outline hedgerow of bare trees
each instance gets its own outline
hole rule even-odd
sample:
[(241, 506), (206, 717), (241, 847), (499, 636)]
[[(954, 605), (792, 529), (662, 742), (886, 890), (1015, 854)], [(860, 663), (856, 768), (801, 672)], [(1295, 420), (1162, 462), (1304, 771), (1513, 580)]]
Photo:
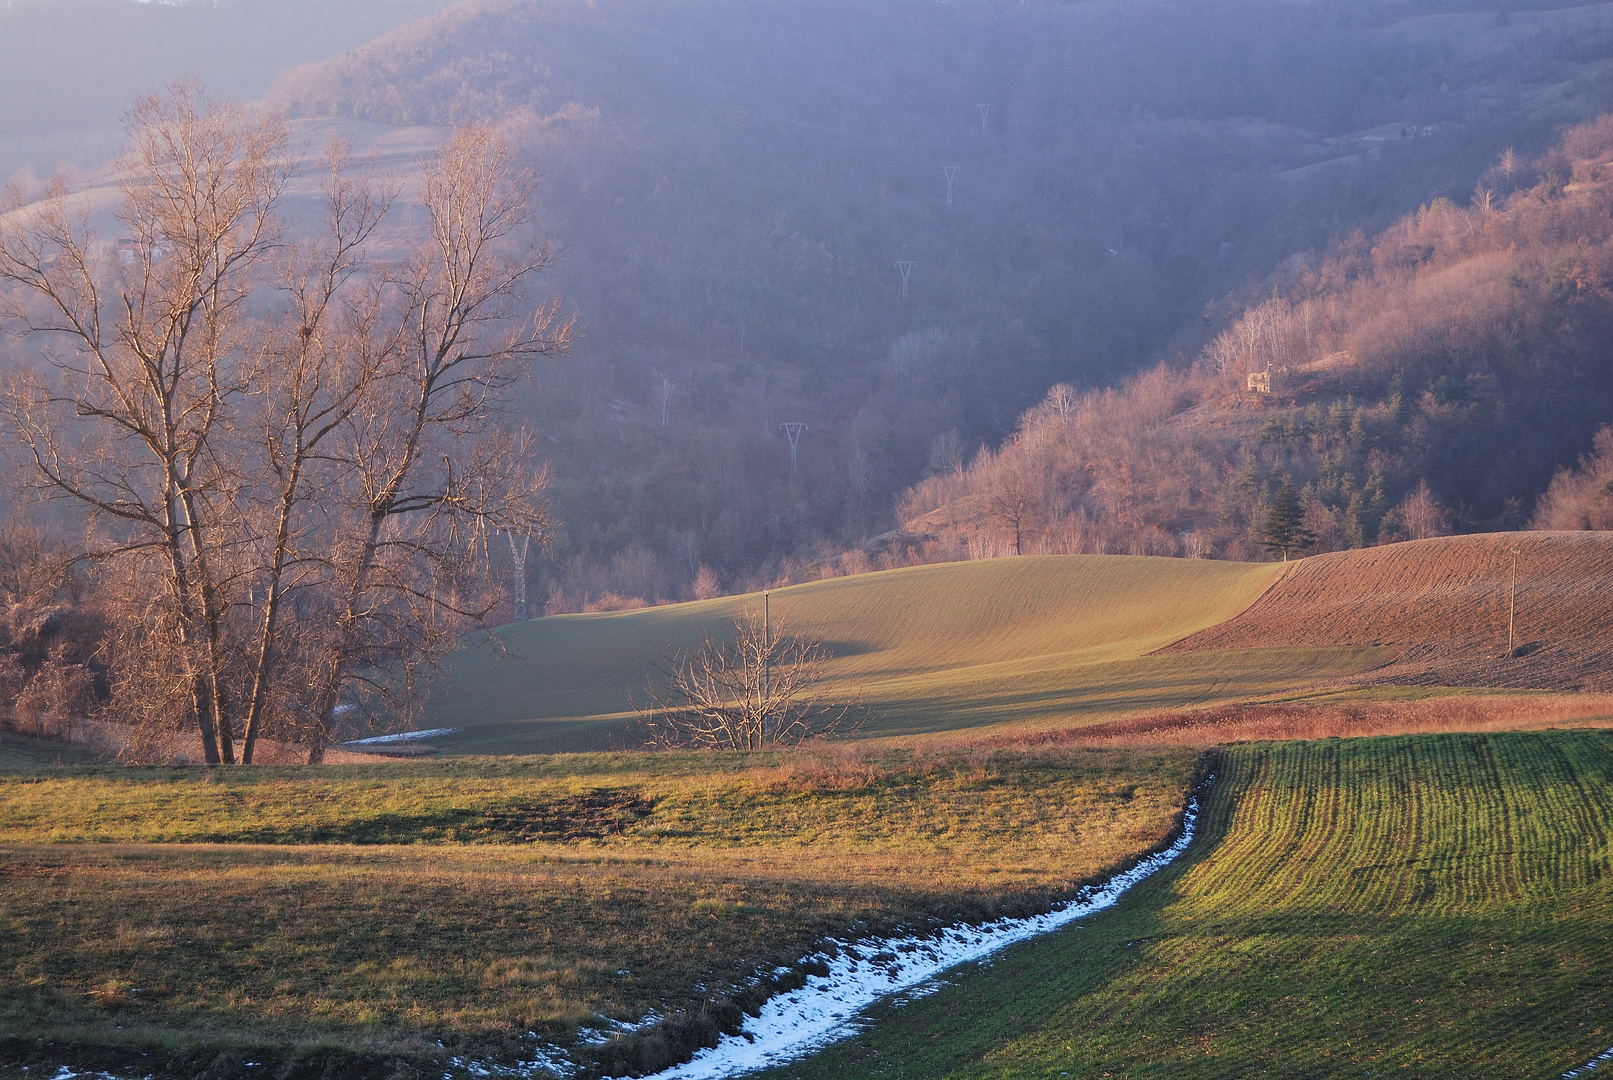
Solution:
[(106, 647), (111, 718), (142, 727), (184, 727), (198, 732), (208, 763), (249, 762), (265, 735), (305, 744), (315, 761), (338, 732), (338, 719), (360, 709), (395, 720), (418, 695), (421, 674), (490, 603), (475, 574), (492, 532), (546, 533), (545, 475), (527, 438), (503, 411), (502, 394), (536, 356), (563, 353), (573, 330), (553, 302), (533, 305), (525, 296), (554, 254), (528, 237), (536, 181), (489, 128), (460, 129), (423, 161), (417, 197), (429, 235), (403, 260), (384, 264), (366, 255), (399, 187), (350, 161), (345, 145), (332, 143), (322, 166), (323, 220), (292, 235), (279, 208), (297, 167), (283, 119), (212, 98), (193, 80), (140, 100), (126, 118), (130, 145), (118, 163), (123, 237), (115, 247), (95, 233), (63, 180), (34, 206), (15, 196), (0, 226), (4, 329), (41, 342), (45, 364), (11, 372), (0, 408), (41, 497), (67, 500), (90, 518), (86, 557), (97, 570), (112, 627)]
[(854, 734), (868, 720), (866, 711), (857, 700), (835, 694), (826, 680), (827, 652), (821, 644), (749, 614), (733, 620), (730, 638), (704, 637), (696, 648), (672, 652), (659, 664), (648, 685), (649, 705), (638, 711), (637, 724), (647, 744), (665, 748), (683, 747), (718, 750), (756, 750), (793, 745), (809, 740)]

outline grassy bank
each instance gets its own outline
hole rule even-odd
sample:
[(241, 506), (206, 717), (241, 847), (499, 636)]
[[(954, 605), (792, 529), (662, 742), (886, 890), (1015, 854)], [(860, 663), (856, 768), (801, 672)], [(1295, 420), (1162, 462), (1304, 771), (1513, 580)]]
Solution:
[(694, 1008), (806, 953), (824, 936), (1033, 909), (1131, 858), (1167, 834), (1196, 764), (1191, 751), (1030, 750), (901, 752), (870, 749), (741, 756), (627, 754), (276, 770), (32, 769), (0, 775), (0, 1058), (44, 1064), (165, 1062), (169, 1075), (246, 1075), (242, 1061), (308, 1059), (311, 1076), (337, 1062), (344, 1074), (409, 1075), (453, 1056), (522, 1060), (537, 1042), (570, 1039), (580, 1025)]
[(1185, 859), (1145, 884), (1116, 912), (1018, 949), (912, 1006), (876, 1010), (865, 1033), (775, 1077), (1125, 1077), (1158, 1078), (1383, 1076), (1550, 1078), (1613, 1046), (1613, 736), (1599, 732), (1543, 732), (1496, 735), (1455, 735), (1248, 745), (1227, 750), (1205, 809), (1203, 838)]

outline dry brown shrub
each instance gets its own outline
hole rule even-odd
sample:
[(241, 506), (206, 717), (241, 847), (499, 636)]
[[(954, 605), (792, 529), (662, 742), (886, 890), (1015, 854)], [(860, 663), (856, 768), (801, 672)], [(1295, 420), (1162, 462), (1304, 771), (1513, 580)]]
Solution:
[(583, 611), (592, 613), (642, 609), (651, 605), (641, 597), (631, 597), (612, 592), (606, 592), (603, 596), (583, 606)]
[(758, 774), (758, 786), (795, 793), (859, 790), (873, 785), (891, 775), (889, 765), (877, 759), (884, 751), (869, 746), (850, 743), (821, 743), (804, 746), (791, 752), (778, 767)]

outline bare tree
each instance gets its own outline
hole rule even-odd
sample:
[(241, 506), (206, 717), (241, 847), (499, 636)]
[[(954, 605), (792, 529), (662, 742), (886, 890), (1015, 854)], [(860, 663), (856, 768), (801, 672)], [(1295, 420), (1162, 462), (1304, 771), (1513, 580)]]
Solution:
[(436, 153), (422, 160), (421, 198), (429, 221), (430, 242), (386, 282), (394, 303), (396, 336), (385, 343), (387, 359), (368, 394), (377, 405), (356, 411), (346, 420), (347, 475), (338, 492), (342, 525), (333, 557), (334, 621), (310, 710), (315, 727), (309, 741), (316, 757), (330, 734), (344, 687), (393, 701), (412, 694), (417, 674), (454, 643), (458, 619), (479, 618), (490, 605), (468, 598), (460, 577), (463, 557), (498, 530), (547, 537), (546, 473), (537, 463), (530, 436), (495, 423), (504, 408), (501, 393), (526, 373), (532, 358), (565, 352), (575, 325), (553, 302), (533, 308), (524, 297), (525, 286), (553, 263), (552, 247), (520, 243), (533, 211), (537, 176), (515, 163), (511, 145), (485, 126), (457, 131)]
[(670, 418), (670, 407), (675, 394), (679, 387), (678, 383), (665, 373), (655, 372), (654, 399), (660, 427), (664, 428), (668, 426)]
[(1415, 540), (1445, 535), (1449, 533), (1449, 515), (1437, 500), (1425, 480), (1420, 480), (1418, 488), (1401, 502), (1399, 510), (1408, 538)]
[(707, 564), (701, 563), (698, 568), (691, 588), (695, 600), (703, 600), (712, 599), (721, 595), (721, 584), (720, 579), (715, 570)]
[(349, 145), (339, 141), (329, 147), (323, 188), (326, 199), (324, 229), (315, 240), (288, 249), (278, 283), (286, 304), (285, 317), (276, 321), (265, 345), (271, 361), (262, 365), (257, 410), (247, 418), (257, 453), (260, 497), (251, 508), (260, 514), (251, 531), (257, 551), (246, 616), (252, 630), (245, 644), (248, 688), (242, 760), (249, 764), (266, 719), (278, 705), (281, 734), (290, 734), (303, 714), (298, 692), (308, 685), (303, 661), (308, 653), (307, 612), (299, 626), (286, 626), (285, 608), (329, 581), (327, 541), (333, 526), (323, 502), (345, 471), (348, 446), (343, 442), (356, 411), (377, 406), (373, 390), (387, 370), (397, 343), (382, 325), (385, 296), (375, 285), (353, 283), (366, 271), (361, 251), (395, 197), (395, 187), (377, 186), (371, 176), (349, 174)]
[(672, 653), (659, 665), (647, 688), (651, 706), (638, 711), (637, 721), (648, 745), (728, 750), (760, 750), (814, 739), (852, 735), (867, 721), (867, 712), (857, 701), (835, 695), (825, 681), (827, 653), (822, 646), (802, 636), (771, 627), (752, 614), (734, 620), (731, 639), (704, 638), (696, 649)]
[(531, 357), (565, 351), (573, 328), (554, 303), (532, 306), (523, 292), (553, 259), (549, 247), (525, 242), (536, 180), (489, 129), (460, 130), (420, 164), (429, 238), (402, 266), (367, 265), (362, 255), (396, 190), (351, 167), (344, 144), (329, 150), (324, 228), (295, 243), (283, 237), (275, 207), (293, 169), (282, 121), (212, 99), (193, 81), (141, 101), (127, 117), (132, 148), (119, 163), (130, 258), (109, 258), (59, 180), (39, 208), (14, 202), (0, 226), (0, 285), (10, 284), (2, 314), (8, 331), (49, 339), (52, 371), (19, 370), (4, 392), (3, 412), (34, 465), (38, 491), (73, 500), (97, 521), (106, 540), (92, 555), (124, 569), (116, 589), (123, 613), (109, 648), (126, 719), (171, 723), (177, 714), (198, 731), (209, 763), (245, 761), (266, 730), (307, 743), (312, 761), (322, 756), (343, 705), (378, 702), (395, 718), (439, 655), (494, 603), (467, 572), (495, 530), (547, 535), (546, 478), (527, 436), (509, 424), (500, 393), (525, 374)]
[(1520, 159), (1514, 148), (1508, 146), (1501, 154), (1496, 167), (1506, 179), (1508, 194), (1511, 194), (1515, 187), (1514, 182), (1514, 176), (1520, 167)]
[(1009, 446), (997, 459), (997, 467), (987, 493), (986, 508), (990, 515), (1011, 531), (1013, 539), (1013, 555), (1023, 555), (1025, 542), (1043, 515), (1047, 484), (1044, 472), (1028, 454), (1015, 452), (1020, 449), (1017, 444)]
[(0, 232), (0, 281), (16, 287), (2, 312), (8, 329), (65, 342), (65, 351), (49, 353), (54, 379), (26, 369), (10, 380), (4, 406), (16, 436), (30, 455), (43, 491), (71, 498), (115, 526), (111, 550), (163, 581), (163, 603), (147, 626), (153, 647), (168, 655), (185, 681), (208, 763), (234, 761), (227, 676), (226, 611), (235, 549), (230, 524), (240, 503), (240, 478), (223, 446), (231, 411), (250, 386), (254, 372), (244, 351), (246, 302), (279, 235), (274, 206), (289, 176), (284, 122), (214, 101), (191, 81), (138, 101), (126, 120), (132, 143), (118, 165), (124, 204), (118, 218), (134, 243), (129, 266), (108, 266), (84, 220), (72, 212), (66, 183), (58, 177), (41, 207), (24, 211), (17, 197)]

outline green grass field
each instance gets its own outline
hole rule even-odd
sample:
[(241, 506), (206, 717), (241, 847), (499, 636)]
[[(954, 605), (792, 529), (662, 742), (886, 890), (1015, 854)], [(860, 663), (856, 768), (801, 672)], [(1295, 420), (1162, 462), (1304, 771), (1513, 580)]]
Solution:
[[(1282, 565), (1120, 556), (1047, 556), (922, 566), (793, 586), (771, 594), (773, 619), (822, 642), (833, 652), (830, 678), (874, 707), (879, 718), (865, 734), (901, 736), (983, 726), (1031, 726), (1278, 693), (1301, 683), (1351, 674), (1383, 661), (1384, 650), (1369, 648), (1307, 649), (1148, 656), (1151, 651), (1243, 611), (1282, 573)], [(646, 676), (671, 646), (695, 644), (702, 632), (717, 634), (741, 611), (760, 611), (762, 597), (751, 595), (627, 612), (557, 616), (502, 628), (503, 654), (479, 647), (457, 654), (424, 723), (462, 729), (435, 742), (450, 752), (523, 753), (602, 748), (622, 739), (632, 696), (643, 702)]]
[(0, 1066), (81, 1064), (181, 1077), (240, 1075), (243, 1059), (305, 1066), (299, 1076), (442, 1076), (449, 1054), (513, 1062), (529, 1049), (524, 1032), (563, 1042), (600, 1015), (622, 1020), (689, 1008), (810, 953), (822, 937), (1039, 909), (1158, 843), (1169, 831), (1199, 761), (1193, 752), (1060, 749), (900, 751), (871, 744), (752, 755), (626, 754), (240, 770), (22, 767), (0, 772)]
[(1226, 750), (1203, 816), (1204, 832), (1187, 856), (1087, 925), (1026, 944), (910, 1006), (876, 1008), (863, 1034), (770, 1077), (1044, 1078), (1441, 1077), (1553, 1078), (1613, 1045), (1613, 736), (1599, 731), (1436, 736), (1246, 745)]

